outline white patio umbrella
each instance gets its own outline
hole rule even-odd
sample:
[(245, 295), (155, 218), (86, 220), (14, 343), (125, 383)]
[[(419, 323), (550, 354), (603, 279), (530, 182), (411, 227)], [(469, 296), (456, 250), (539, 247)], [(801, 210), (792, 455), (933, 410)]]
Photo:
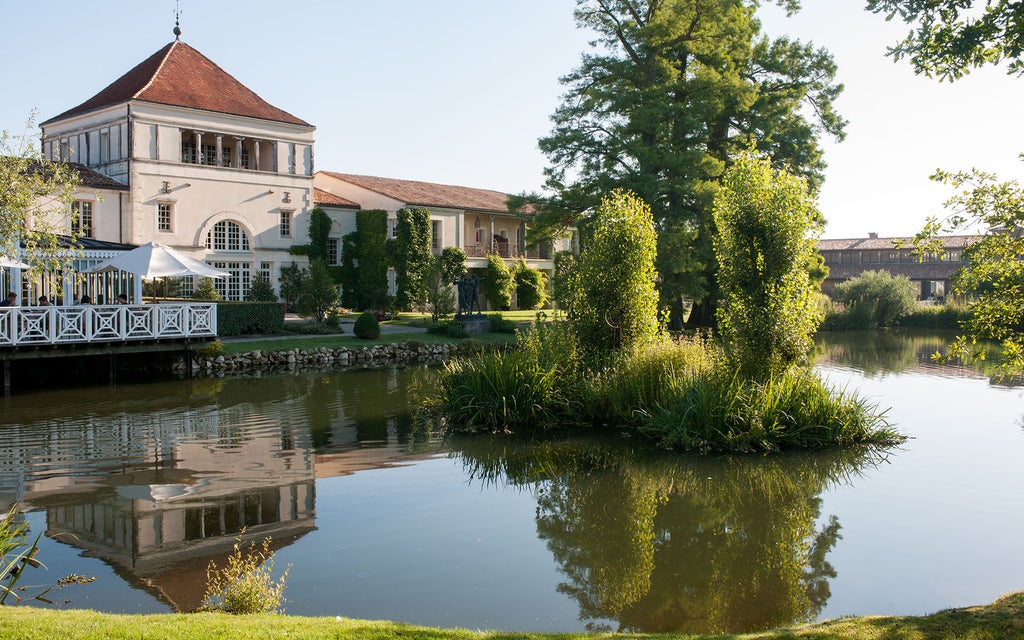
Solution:
[(156, 242), (150, 242), (125, 253), (102, 262), (91, 269), (90, 272), (97, 273), (120, 270), (135, 274), (145, 279), (194, 275), (215, 278), (229, 277), (229, 272), (218, 270), (203, 262), (185, 255), (173, 249)]
[(29, 269), (30, 265), (10, 258), (4, 255), (0, 255), (0, 267), (12, 268), (19, 269)]

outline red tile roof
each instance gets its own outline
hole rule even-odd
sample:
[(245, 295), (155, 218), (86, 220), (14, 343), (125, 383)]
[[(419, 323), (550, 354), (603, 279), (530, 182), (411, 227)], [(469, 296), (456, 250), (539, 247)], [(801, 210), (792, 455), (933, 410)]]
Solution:
[(314, 188), (314, 204), (345, 208), (361, 209), (360, 205), (344, 198), (330, 193), (319, 188)]
[[(852, 250), (893, 250), (898, 242), (905, 248), (913, 248), (914, 242), (912, 237), (893, 237), (887, 238), (869, 237), (867, 238), (841, 239), (820, 239), (817, 244), (819, 251)], [(963, 248), (972, 245), (981, 238), (977, 235), (939, 236), (943, 243), (944, 248), (949, 249)]]
[(87, 101), (46, 121), (43, 125), (101, 108), (133, 100), (139, 100), (306, 126), (312, 125), (268, 103), (195, 49), (178, 40), (167, 45), (139, 64)]
[(415, 181), (329, 172), (325, 171), (320, 173), (347, 182), (412, 206), (439, 207), (468, 210), (504, 213), (508, 212), (506, 204), (509, 195), (498, 191)]
[(77, 163), (68, 163), (78, 174), (82, 186), (86, 187), (110, 189), (113, 190), (127, 190), (128, 186), (121, 182), (96, 171), (84, 165)]

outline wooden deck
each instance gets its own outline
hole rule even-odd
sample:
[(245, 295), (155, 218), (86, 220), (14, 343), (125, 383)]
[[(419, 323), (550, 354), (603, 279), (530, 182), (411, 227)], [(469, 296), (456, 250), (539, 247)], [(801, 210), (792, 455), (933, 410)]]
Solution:
[(0, 352), (19, 347), (59, 345), (81, 345), (128, 342), (215, 338), (217, 325), (216, 305), (212, 303), (170, 303), (141, 305), (95, 305), (0, 308)]

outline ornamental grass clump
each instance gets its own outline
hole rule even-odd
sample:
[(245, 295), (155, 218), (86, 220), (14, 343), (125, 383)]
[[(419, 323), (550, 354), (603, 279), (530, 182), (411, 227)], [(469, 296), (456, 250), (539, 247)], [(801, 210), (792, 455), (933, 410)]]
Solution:
[(720, 371), (696, 376), (678, 389), (675, 400), (657, 408), (639, 430), (665, 448), (706, 452), (774, 452), (792, 449), (815, 449), (864, 445), (893, 445), (903, 441), (903, 437), (893, 430), (878, 407), (853, 394), (837, 390), (807, 369), (792, 368), (764, 382), (747, 379), (737, 375), (727, 376)]
[(270, 550), (271, 539), (266, 537), (258, 547), (255, 541), (246, 546), (242, 543), (243, 530), (235, 540), (233, 550), (222, 567), (211, 561), (207, 569), (207, 589), (200, 610), (219, 611), (235, 614), (277, 613), (283, 603), (283, 596), (290, 567), (286, 569), (276, 581), (273, 576), (274, 568), (274, 552)]

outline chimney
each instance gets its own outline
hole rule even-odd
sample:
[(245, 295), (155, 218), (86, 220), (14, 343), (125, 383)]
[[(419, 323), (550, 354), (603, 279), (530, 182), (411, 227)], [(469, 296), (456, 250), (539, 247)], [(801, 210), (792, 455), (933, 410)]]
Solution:
[(876, 232), (869, 232), (868, 236), (870, 240), (871, 239), (878, 239), (878, 233)]

